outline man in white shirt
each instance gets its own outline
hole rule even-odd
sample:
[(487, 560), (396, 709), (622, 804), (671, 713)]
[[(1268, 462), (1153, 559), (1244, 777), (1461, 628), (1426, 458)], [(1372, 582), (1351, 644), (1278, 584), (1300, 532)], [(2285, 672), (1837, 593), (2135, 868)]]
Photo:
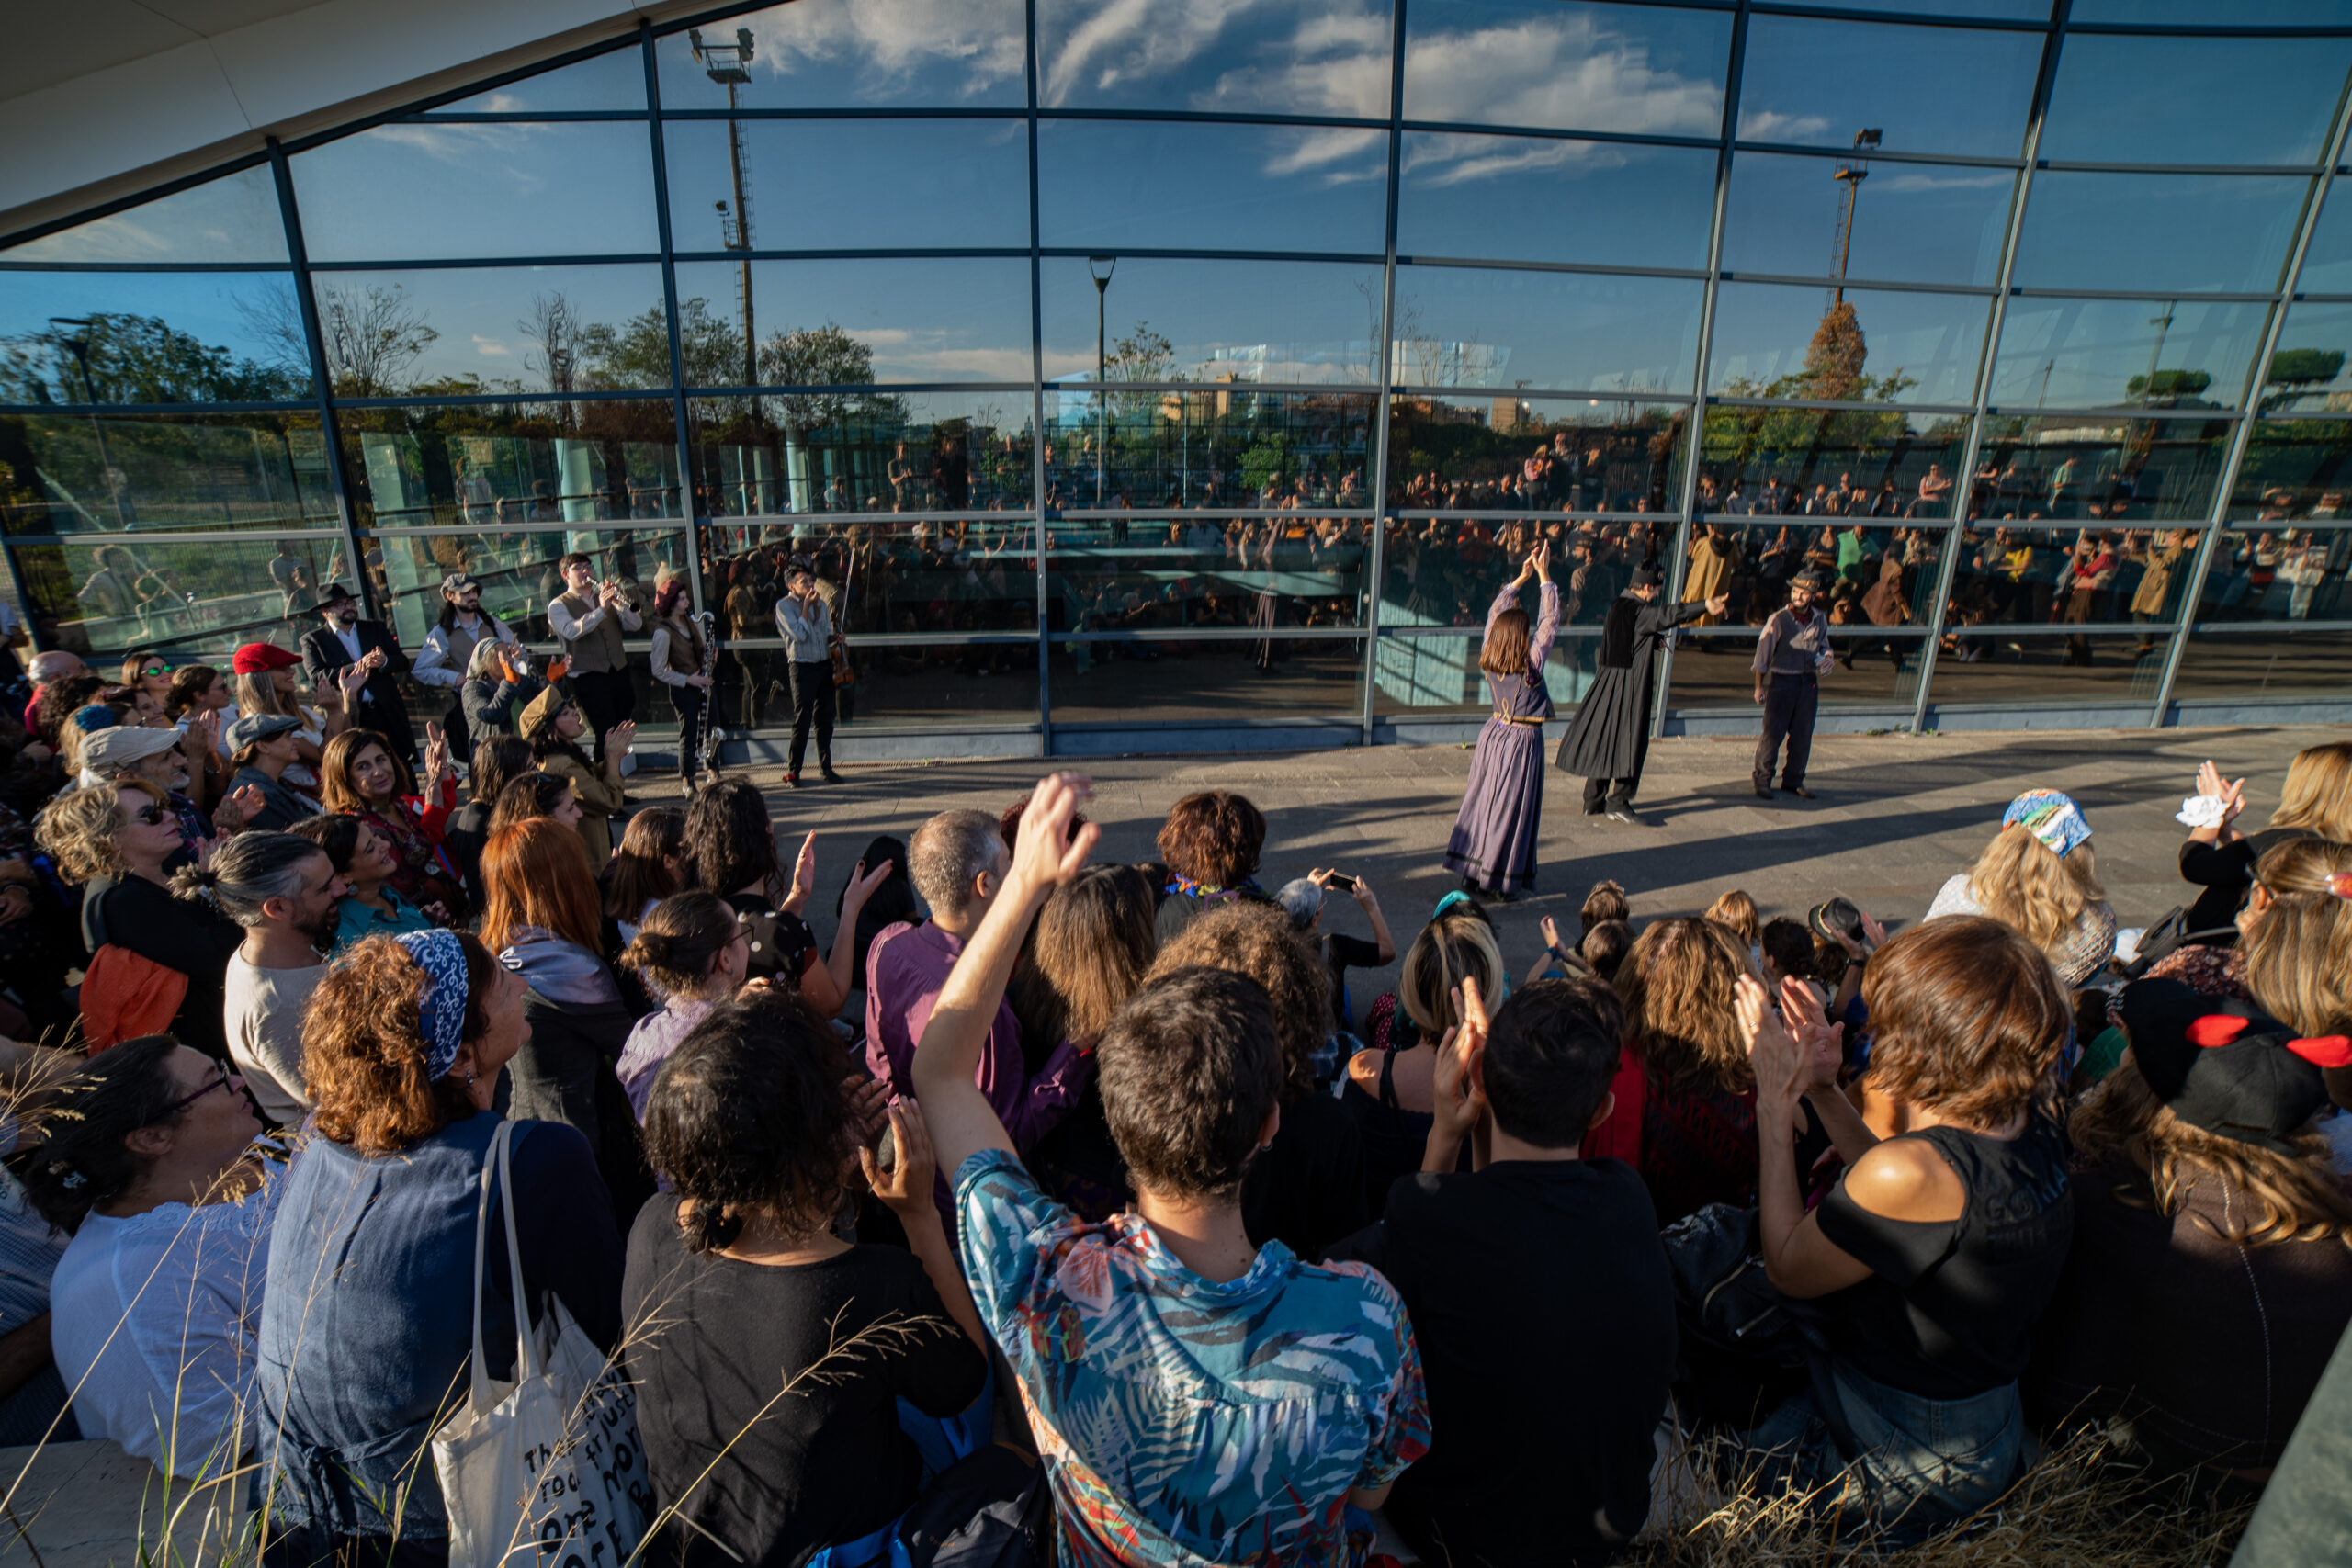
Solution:
[(606, 732), (634, 715), (635, 689), (628, 671), (623, 634), (639, 630), (642, 621), (623, 583), (612, 579), (600, 580), (591, 558), (575, 550), (558, 562), (569, 591), (549, 603), (548, 622), (571, 663), (572, 695), (594, 741), (594, 756), (602, 760)]
[(301, 650), (306, 679), (314, 690), (335, 690), (344, 673), (357, 664), (368, 670), (352, 718), (354, 727), (376, 730), (415, 768), (419, 761), (413, 728), (397, 679), (411, 664), (390, 630), (380, 622), (361, 617), (359, 601), (341, 583), (328, 587), (317, 606), (322, 625), (302, 635)]
[(443, 604), (437, 623), (427, 632), (413, 670), (413, 678), (421, 684), (445, 690), (449, 705), (441, 721), (454, 758), (464, 761), (471, 758), (471, 739), (460, 695), (467, 670), (476, 646), (486, 638), (514, 646), (519, 641), (513, 629), (493, 615), (481, 609), (481, 584), (464, 570), (447, 573), (441, 585)]
[(835, 637), (832, 618), (808, 558), (796, 555), (786, 566), (786, 594), (775, 606), (777, 632), (786, 642), (794, 716), (788, 758), (787, 784), (801, 788), (801, 767), (811, 727), (815, 728), (820, 772), (827, 783), (842, 782), (833, 764), (831, 749), (837, 707), (831, 657)]
[(224, 1030), (231, 1056), (259, 1109), (282, 1125), (298, 1125), (307, 1112), (308, 1100), (301, 1070), (303, 1010), (327, 968), (322, 952), (335, 937), (339, 902), (347, 886), (323, 850), (311, 840), (285, 833), (251, 831), (230, 838), (215, 852), (209, 868), (209, 890), (219, 908), (245, 930), (243, 944), (228, 960), (224, 976)]

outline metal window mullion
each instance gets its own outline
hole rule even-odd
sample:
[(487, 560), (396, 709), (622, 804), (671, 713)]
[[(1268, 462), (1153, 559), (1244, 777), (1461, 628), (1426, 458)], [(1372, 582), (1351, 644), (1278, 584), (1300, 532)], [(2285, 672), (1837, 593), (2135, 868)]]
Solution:
[(1388, 519), (1388, 476), (1394, 303), (1396, 276), (1402, 129), (1402, 108), (1407, 0), (1392, 0), (1392, 70), (1382, 307), (1378, 322), (1380, 337), (1373, 354), (1376, 395), (1371, 429), (1373, 446), (1367, 477), (1373, 506), (1370, 548), (1363, 575), (1365, 646), (1361, 709), (1361, 736), (1363, 746), (1374, 744), (1379, 655), (1379, 609), (1385, 583), (1385, 539)]
[[(372, 604), (372, 588), (363, 566), (332, 393), (331, 375), (325, 355), (296, 195), (285, 150), (276, 137), (265, 141), (280, 208), (300, 317), (311, 362), (315, 404), (322, 421), (322, 446), (330, 487), (346, 551), (345, 559), (363, 605), (388, 618), (392, 607)], [(296, 511), (300, 514), (299, 487)]]
[(1986, 335), (1982, 344), (1972, 415), (1958, 469), (1953, 477), (1956, 500), (1951, 530), (1941, 564), (1914, 700), (1910, 731), (1918, 735), (1925, 728), (1941, 636), (1947, 623), (1949, 595), (1966, 532), (1973, 499), (1974, 471), (1983, 443), (1992, 373), (2006, 319), (2016, 258), (2034, 175), (2040, 140), (2055, 76), (2071, 0), (2053, 0), (2052, 24), (2030, 108), (2022, 168), (2017, 182)]
[[(639, 42), (649, 107), (648, 123), (672, 382), (670, 390), (677, 446), (676, 457), (690, 597), (696, 615), (709, 611), (700, 570), (703, 540), (695, 513), (690, 417), (684, 392), (682, 340), (666, 175), (666, 156), (659, 98), (657, 59), (650, 24), (640, 17)], [(715, 683), (705, 694), (705, 705), (715, 709), (718, 694)], [(716, 758), (704, 758), (705, 768), (716, 766)]]
[[(1734, 153), (1746, 40), (1750, 14), (1747, 0), (1741, 0), (1734, 17), (1725, 81), (1725, 95), (1718, 141), (1718, 159), (1697, 351), (1684, 476), (1672, 532), (1674, 555), (1668, 564), (1668, 602), (1678, 603), (1687, 560), (1690, 521), (1703, 446), (1712, 336), (1719, 288), (1723, 240)], [(1662, 648), (1647, 732), (1653, 739), (1661, 738), (1670, 695), (1676, 638), (1669, 633)]]
[[(2233, 490), (2259, 414), (2261, 387), (2281, 334), (2292, 293), (2352, 126), (2352, 86), (2341, 93), (2325, 165), (2312, 189), (2290, 256), (2279, 302), (2274, 306), (2242, 405), (2238, 425), (2217, 479), (2215, 495), (2205, 532), (2175, 618), (2185, 626), (2194, 619), (2218, 541), (2224, 536)], [(2171, 694), (2191, 634), (2184, 628), (2171, 637), (2151, 710), (2150, 728), (2161, 728), (2166, 723)]]
[(1036, 0), (1026, 0), (1024, 6), (1024, 68), (1027, 139), (1028, 253), (1031, 278), (1033, 372), (1031, 386), (1033, 407), (1032, 454), (1035, 615), (1035, 629), (1037, 675), (1037, 713), (1041, 756), (1050, 759), (1055, 753), (1050, 686), (1051, 657), (1046, 481), (1042, 328), (1042, 265), (1039, 212), (1039, 83)]

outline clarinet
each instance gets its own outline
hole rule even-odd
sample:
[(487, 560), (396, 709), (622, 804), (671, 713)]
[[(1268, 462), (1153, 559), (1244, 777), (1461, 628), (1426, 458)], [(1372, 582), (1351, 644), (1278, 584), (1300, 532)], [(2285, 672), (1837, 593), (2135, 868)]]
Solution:
[(706, 609), (693, 615), (703, 638), (703, 657), (700, 673), (709, 678), (711, 683), (705, 689), (700, 725), (700, 753), (707, 781), (715, 781), (721, 775), (716, 748), (726, 739), (725, 732), (716, 726), (715, 716), (718, 705), (718, 643), (713, 615)]

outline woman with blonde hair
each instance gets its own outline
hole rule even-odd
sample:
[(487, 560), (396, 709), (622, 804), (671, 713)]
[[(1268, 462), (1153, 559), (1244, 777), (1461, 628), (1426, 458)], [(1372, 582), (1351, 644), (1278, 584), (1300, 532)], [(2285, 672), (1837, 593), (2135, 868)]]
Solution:
[[(311, 707), (300, 702), (300, 657), (271, 643), (252, 643), (236, 649), (232, 660), (235, 705), (240, 717), (283, 716), (300, 720), (297, 761), (288, 767), (284, 781), (302, 793), (315, 795), (320, 786), (319, 765), (326, 740), (350, 726), (347, 703), (328, 708)], [(366, 676), (355, 667), (345, 678), (355, 692)]]
[(2090, 828), (2075, 802), (2059, 791), (2040, 789), (2022, 794), (2007, 807), (1999, 831), (1970, 871), (1951, 876), (1938, 892), (1924, 918), (1925, 921), (1958, 915), (1983, 915), (2011, 926), (2044, 953), (2069, 990), (2081, 987), (2106, 967), (2115, 953), (2115, 919), (2099, 885)]
[(1655, 922), (1640, 933), (1611, 982), (1625, 1008), (1626, 1036), (1614, 1082), (1615, 1108), (1583, 1143), (1585, 1157), (1617, 1157), (1636, 1168), (1648, 1185), (1663, 1226), (1714, 1201), (1745, 1206), (1755, 1202), (1758, 1137), (1755, 1080), (1736, 1013), (1736, 987), (1749, 972), (1749, 953), (1728, 927), (1713, 919), (1682, 917)]
[(2341, 843), (2352, 842), (2352, 740), (2305, 748), (2291, 761), (2278, 806), (2266, 827), (2248, 836), (2234, 826), (2245, 805), (2245, 779), (2224, 780), (2212, 761), (2201, 764), (2197, 778), (2198, 795), (2184, 801), (2180, 820), (2199, 819), (2178, 853), (2182, 879), (2205, 888), (2187, 913), (2186, 931), (2219, 933), (2199, 939), (2220, 947), (2232, 944), (2231, 924), (2247, 899), (2257, 863), (2280, 843), (2312, 836)]
[[(2352, 1066), (2352, 1043), (2338, 1031), (2317, 1038), (2169, 979), (2143, 979), (2124, 988), (2120, 1008), (2130, 1045), (2120, 1064), (2072, 1116), (2076, 1156), (2075, 1236), (2058, 1292), (2039, 1326), (2026, 1395), (2044, 1422), (2129, 1420), (2135, 1445), (2161, 1470), (2204, 1468), (2257, 1483), (2267, 1479), (2352, 1314), (2352, 1202), (2313, 1122), (2328, 1104), (2324, 1073)], [(2342, 949), (2352, 923), (2336, 918), (2335, 951), (2335, 1030), (2344, 1027)], [(2276, 908), (2256, 931), (2279, 929)], [(2269, 875), (2281, 849), (2263, 862)]]

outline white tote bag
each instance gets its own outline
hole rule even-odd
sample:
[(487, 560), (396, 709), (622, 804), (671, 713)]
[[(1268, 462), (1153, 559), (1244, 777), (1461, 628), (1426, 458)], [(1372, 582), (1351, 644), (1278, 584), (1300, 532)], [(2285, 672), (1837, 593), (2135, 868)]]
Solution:
[[(633, 1390), (551, 1293), (537, 1330), (531, 1328), (522, 1276), (508, 1162), (513, 1122), (501, 1122), (486, 1153), (477, 1226), (471, 1385), (466, 1404), (435, 1433), (431, 1446), (448, 1515), (450, 1568), (520, 1568), (542, 1561), (555, 1568), (616, 1568), (637, 1550), (652, 1495), (637, 1429)], [(503, 1194), (516, 1339), (515, 1382), (495, 1383), (485, 1372), (481, 1314), (489, 1204), (493, 1172)]]

